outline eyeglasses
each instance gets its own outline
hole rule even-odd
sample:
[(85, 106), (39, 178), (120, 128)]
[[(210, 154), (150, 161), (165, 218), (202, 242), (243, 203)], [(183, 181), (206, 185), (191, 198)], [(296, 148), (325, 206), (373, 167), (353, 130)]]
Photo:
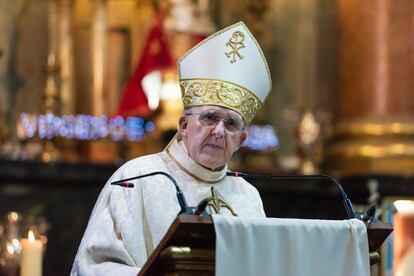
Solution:
[(225, 125), (226, 130), (232, 133), (238, 132), (244, 128), (244, 124), (238, 119), (231, 116), (229, 116), (225, 118), (220, 117), (219, 113), (215, 111), (209, 110), (199, 113), (190, 113), (186, 114), (187, 116), (194, 115), (199, 115), (198, 119), (200, 123), (204, 126), (209, 127), (214, 127), (221, 121), (223, 121), (224, 127)]

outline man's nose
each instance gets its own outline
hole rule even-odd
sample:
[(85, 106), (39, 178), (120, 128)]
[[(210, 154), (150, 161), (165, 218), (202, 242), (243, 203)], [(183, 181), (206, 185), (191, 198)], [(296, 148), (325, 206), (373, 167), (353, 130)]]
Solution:
[(215, 126), (213, 129), (213, 133), (216, 137), (220, 137), (219, 138), (224, 136), (225, 132), (225, 126), (223, 120), (220, 120)]

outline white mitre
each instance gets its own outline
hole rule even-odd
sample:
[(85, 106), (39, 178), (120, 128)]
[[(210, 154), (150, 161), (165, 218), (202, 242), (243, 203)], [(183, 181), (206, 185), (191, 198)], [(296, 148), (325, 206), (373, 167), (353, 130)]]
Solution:
[(239, 22), (213, 34), (198, 44), (185, 54), (178, 62), (179, 79), (184, 106), (186, 108), (203, 105), (211, 105), (222, 106), (233, 110), (241, 114), (248, 124), (251, 121), (261, 106), (271, 90), (271, 77), (265, 57), (257, 42), (244, 23)]

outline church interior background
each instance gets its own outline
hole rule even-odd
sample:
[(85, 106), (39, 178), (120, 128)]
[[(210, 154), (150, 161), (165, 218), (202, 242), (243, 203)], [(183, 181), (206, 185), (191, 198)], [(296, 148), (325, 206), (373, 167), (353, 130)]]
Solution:
[[(32, 229), (44, 247), (43, 264), (44, 275), (68, 275), (89, 216), (101, 188), (116, 168), (129, 159), (162, 150), (174, 134), (182, 109), (175, 65), (177, 59), (202, 39), (223, 27), (243, 20), (261, 45), (269, 64), (273, 82), (273, 90), (263, 108), (248, 129), (250, 136), (230, 162), (230, 167), (241, 171), (277, 175), (329, 174), (339, 179), (358, 211), (375, 204), (382, 221), (393, 222), (399, 215), (394, 203), (398, 200), (412, 200), (414, 195), (414, 3), (410, 0), (383, 1), (379, 0), (143, 0), (0, 0), (0, 275), (17, 275), (22, 240)], [(341, 219), (345, 217), (338, 190), (332, 183), (303, 179), (299, 181), (251, 181), (261, 193), (267, 215), (274, 217)], [(392, 275), (393, 265), (414, 246), (414, 234), (402, 235), (395, 220), (395, 231), (382, 248), (380, 264), (372, 267), (372, 275)], [(412, 210), (403, 212), (413, 225), (412, 201), (398, 201)], [(396, 240), (401, 240), (404, 246), (399, 249)]]

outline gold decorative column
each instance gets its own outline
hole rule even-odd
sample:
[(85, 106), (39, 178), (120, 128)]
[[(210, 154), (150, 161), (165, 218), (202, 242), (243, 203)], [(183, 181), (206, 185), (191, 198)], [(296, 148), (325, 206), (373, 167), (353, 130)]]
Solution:
[(96, 4), (96, 8), (94, 16), (92, 23), (92, 38), (91, 45), (92, 67), (92, 113), (99, 116), (105, 114), (104, 101), (104, 93), (105, 71), (106, 45), (107, 35), (106, 37), (107, 25), (107, 5), (106, 0), (98, 0), (94, 3)]
[[(109, 115), (108, 112), (105, 96), (105, 91), (107, 88), (107, 68), (106, 64), (108, 55), (107, 46), (108, 34), (107, 36), (108, 24), (108, 14), (109, 12), (107, 0), (94, 0), (94, 13), (91, 25), (91, 56), (92, 60), (91, 67), (92, 78), (91, 81), (91, 102), (92, 114), (95, 116)], [(115, 161), (118, 154), (118, 148), (117, 143), (107, 138), (89, 142), (89, 161), (99, 163), (110, 163)]]
[(15, 124), (16, 118), (15, 114), (16, 106), (16, 92), (14, 81), (20, 77), (16, 75), (15, 68), (16, 50), (16, 35), (18, 32), (18, 23), (25, 6), (26, 0), (18, 0), (16, 1), (0, 1), (0, 155), (5, 141), (15, 140), (14, 127), (10, 127)]
[[(44, 99), (43, 110), (45, 115), (52, 114), (60, 114), (60, 106), (59, 95), (60, 89), (59, 76), (60, 68), (57, 59), (57, 51), (58, 39), (57, 34), (58, 4), (56, 0), (49, 0), (48, 7), (48, 32), (49, 36), (48, 41), (48, 54), (46, 70), (46, 83), (43, 98)], [(43, 149), (41, 157), (44, 162), (54, 161), (60, 158), (59, 152), (56, 148), (54, 142), (46, 139), (43, 143)]]
[(60, 71), (61, 84), (60, 89), (61, 108), (62, 114), (75, 114), (76, 112), (75, 104), (74, 81), (74, 63), (73, 40), (73, 0), (60, 0), (60, 4), (59, 41)]
[(339, 91), (339, 110), (336, 128), (332, 143), (327, 146), (325, 160), (325, 169), (335, 173), (344, 174), (366, 174), (370, 173), (408, 175), (414, 174), (414, 45), (414, 1), (396, 0), (392, 1), (382, 0), (338, 0), (339, 36), (339, 78), (340, 82)]
[(56, 0), (49, 0), (48, 5), (48, 35), (49, 33), (48, 42), (48, 54), (46, 70), (46, 84), (43, 97), (44, 97), (44, 103), (43, 110), (45, 114), (51, 113), (54, 114), (60, 113), (60, 107), (59, 100), (60, 88), (59, 77), (60, 67), (58, 61), (57, 53), (58, 45), (58, 32), (57, 28), (58, 16), (58, 4)]

